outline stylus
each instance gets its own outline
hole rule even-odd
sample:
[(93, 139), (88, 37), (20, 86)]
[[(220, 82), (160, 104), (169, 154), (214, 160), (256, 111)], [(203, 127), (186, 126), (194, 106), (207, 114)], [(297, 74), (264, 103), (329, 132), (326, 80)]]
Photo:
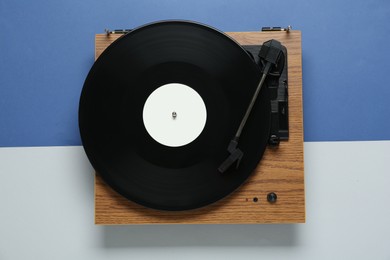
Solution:
[(227, 149), (230, 154), (226, 160), (219, 166), (218, 170), (223, 174), (232, 164), (236, 162), (236, 168), (238, 168), (240, 163), (243, 156), (243, 152), (238, 148), (237, 148), (239, 140), (248, 118), (251, 112), (266, 78), (269, 72), (271, 67), (276, 65), (278, 62), (282, 52), (282, 46), (280, 42), (273, 39), (264, 43), (261, 48), (258, 55), (261, 60), (265, 62), (265, 65), (262, 71), (262, 75), (246, 111), (242, 119), (240, 124), (234, 137), (230, 142)]

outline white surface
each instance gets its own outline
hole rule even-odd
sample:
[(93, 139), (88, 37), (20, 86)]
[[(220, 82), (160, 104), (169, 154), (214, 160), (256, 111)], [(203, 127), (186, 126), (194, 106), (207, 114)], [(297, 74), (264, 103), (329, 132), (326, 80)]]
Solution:
[[(206, 107), (202, 98), (195, 90), (188, 86), (178, 83), (171, 83), (162, 86), (153, 91), (147, 99), (144, 106), (143, 113), (143, 119), (146, 130), (153, 139), (161, 144), (172, 147), (179, 147), (190, 143), (196, 139), (202, 132), (206, 123), (207, 114)], [(173, 113), (176, 113), (176, 117), (173, 117)]]
[(390, 259), (390, 141), (385, 142), (358, 142), (306, 143), (305, 148), (307, 219), (307, 224), (285, 225), (219, 225), (133, 226), (94, 226), (93, 221), (93, 173), (81, 147), (21, 148), (0, 148), (0, 260), (37, 259), (175, 259), (321, 259)]

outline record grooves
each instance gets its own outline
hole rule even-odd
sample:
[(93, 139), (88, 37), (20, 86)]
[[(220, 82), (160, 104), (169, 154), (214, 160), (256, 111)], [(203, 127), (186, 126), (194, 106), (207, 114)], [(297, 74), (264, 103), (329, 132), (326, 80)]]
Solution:
[[(240, 186), (254, 170), (262, 156), (268, 141), (270, 124), (270, 109), (269, 94), (267, 88), (262, 89), (240, 141), (240, 149), (246, 152), (238, 169), (233, 167), (223, 174), (218, 171), (218, 166), (227, 157), (226, 147), (238, 126), (260, 78), (261, 72), (259, 67), (243, 48), (228, 36), (212, 28), (196, 23), (180, 21), (170, 21), (150, 24), (136, 29), (120, 38), (108, 47), (96, 61), (86, 79), (80, 101), (79, 119), (80, 131), (84, 148), (91, 163), (107, 184), (122, 195), (131, 200), (147, 207), (163, 210), (184, 210), (198, 208), (214, 202), (228, 195)], [(168, 83), (179, 83), (191, 87), (202, 97), (207, 109), (207, 121), (201, 134), (191, 143), (177, 147), (169, 147), (156, 142), (146, 131), (143, 121), (142, 112), (146, 100), (153, 91)]]

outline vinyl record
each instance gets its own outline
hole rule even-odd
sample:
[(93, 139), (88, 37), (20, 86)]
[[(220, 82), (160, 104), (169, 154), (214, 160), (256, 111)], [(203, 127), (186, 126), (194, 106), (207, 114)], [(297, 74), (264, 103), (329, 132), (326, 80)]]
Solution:
[[(184, 210), (197, 208), (214, 202), (226, 196), (236, 189), (246, 180), (256, 167), (264, 152), (269, 135), (270, 105), (267, 88), (263, 87), (242, 134), (238, 147), (244, 152), (244, 156), (238, 168), (234, 166), (222, 175), (217, 168), (228, 156), (227, 147), (236, 132), (261, 76), (260, 70), (253, 60), (239, 44), (223, 33), (204, 25), (185, 21), (165, 21), (142, 26), (121, 37), (109, 46), (95, 62), (86, 79), (81, 95), (79, 111), (79, 125), (83, 145), (90, 162), (106, 183), (119, 193), (129, 199), (144, 206), (161, 210)], [(164, 109), (153, 108), (153, 104), (166, 108), (170, 104), (180, 104), (178, 109), (167, 110), (165, 119)], [(154, 126), (155, 120), (170, 138), (165, 144), (164, 133), (159, 137), (159, 128)], [(187, 130), (175, 129), (175, 125), (164, 125), (165, 120), (171, 124), (187, 121), (180, 126)], [(187, 138), (187, 131), (193, 133)], [(190, 99), (186, 100), (187, 93)], [(196, 127), (191, 126), (193, 121)]]

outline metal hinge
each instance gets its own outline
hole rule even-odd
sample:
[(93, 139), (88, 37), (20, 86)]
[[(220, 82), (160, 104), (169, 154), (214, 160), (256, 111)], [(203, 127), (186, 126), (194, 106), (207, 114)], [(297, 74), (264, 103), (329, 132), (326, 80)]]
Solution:
[(293, 29), (292, 28), (292, 27), (293, 26), (289, 25), (285, 28), (279, 27), (262, 27), (261, 31), (284, 31), (288, 32)]
[(131, 29), (120, 29), (112, 30), (106, 29), (104, 30), (107, 36), (111, 34), (125, 34), (133, 30)]

